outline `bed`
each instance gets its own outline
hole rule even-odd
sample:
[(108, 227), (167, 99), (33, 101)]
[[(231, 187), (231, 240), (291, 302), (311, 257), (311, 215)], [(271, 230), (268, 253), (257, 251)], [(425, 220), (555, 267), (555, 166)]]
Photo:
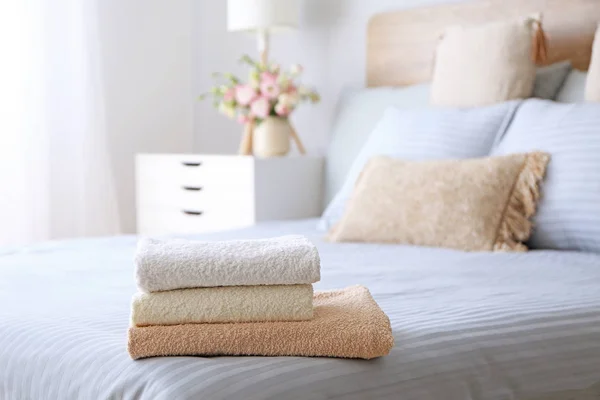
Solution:
[(202, 236), (211, 239), (268, 237), (293, 232), (307, 235), (318, 247), (322, 260), (322, 278), (316, 289), (336, 288), (360, 283), (368, 286), (391, 320), (396, 344), (389, 356), (370, 361), (329, 359), (237, 357), (196, 358), (192, 357), (154, 358), (132, 362), (125, 349), (131, 295), (136, 291), (132, 274), (132, 255), (136, 240), (135, 236), (57, 242), (1, 253), (0, 264), (0, 398), (7, 399), (321, 399), (332, 398), (357, 399), (375, 398), (406, 399), (511, 399), (563, 390), (591, 387), (600, 380), (600, 254), (545, 251), (516, 254), (466, 253), (447, 250), (387, 245), (333, 244), (322, 241), (323, 233), (315, 230), (316, 220), (268, 223), (244, 230)]
[[(305, 235), (318, 246), (322, 263), (322, 278), (315, 289), (333, 289), (358, 284), (366, 285), (391, 321), (396, 346), (387, 357), (371, 360), (283, 357), (177, 357), (130, 360), (126, 348), (131, 296), (136, 290), (133, 275), (135, 236), (59, 241), (0, 251), (0, 400), (35, 399), (372, 399), (500, 399), (555, 400), (600, 398), (600, 253), (561, 251), (532, 251), (525, 253), (471, 253), (442, 249), (393, 245), (332, 243), (325, 241), (316, 219), (265, 223), (241, 230), (193, 237), (208, 240), (269, 237), (293, 233)], [(510, 0), (460, 4), (375, 15), (369, 27), (367, 71), (369, 86), (405, 85), (422, 81), (420, 65), (428, 64), (428, 46), (433, 46), (438, 30), (446, 24), (526, 13), (539, 8), (546, 12), (550, 39), (560, 43), (548, 61), (570, 59), (582, 67), (588, 62), (595, 21), (600, 20), (597, 0)], [(415, 40), (416, 28), (428, 33)], [(403, 59), (394, 58), (400, 48)]]

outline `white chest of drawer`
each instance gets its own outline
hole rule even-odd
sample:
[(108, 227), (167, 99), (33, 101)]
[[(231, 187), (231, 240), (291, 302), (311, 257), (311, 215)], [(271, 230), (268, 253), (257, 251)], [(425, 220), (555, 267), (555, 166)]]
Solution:
[(252, 225), (260, 221), (316, 217), (320, 214), (322, 201), (323, 158), (310, 156), (263, 159), (246, 156), (230, 156), (183, 154), (141, 154), (136, 157), (137, 230), (139, 234), (148, 235), (186, 233), (198, 233), (238, 228)]

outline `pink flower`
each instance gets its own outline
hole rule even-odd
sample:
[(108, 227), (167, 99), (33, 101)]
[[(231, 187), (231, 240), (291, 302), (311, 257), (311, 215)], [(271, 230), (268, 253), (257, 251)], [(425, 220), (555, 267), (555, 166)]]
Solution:
[(266, 97), (270, 99), (272, 99), (277, 98), (280, 92), (280, 87), (276, 84), (265, 83), (261, 83), (260, 88), (261, 94)]
[(291, 109), (286, 105), (282, 103), (278, 103), (275, 107), (275, 111), (279, 116), (283, 116), (283, 117), (287, 116), (291, 113)]
[(280, 87), (277, 83), (277, 75), (267, 72), (263, 72), (261, 75), (261, 81), (259, 86), (261, 94), (269, 99), (273, 99), (277, 97), (281, 91)]
[(240, 114), (237, 118), (237, 122), (241, 124), (245, 124), (251, 121), (250, 117), (246, 115)]
[(262, 72), (260, 76), (261, 83), (270, 83), (275, 84), (277, 81), (277, 75), (269, 72)]
[(251, 103), (255, 99), (257, 95), (255, 90), (252, 86), (248, 85), (238, 85), (235, 89), (235, 97), (237, 102), (242, 105), (247, 105)]
[(259, 97), (253, 101), (250, 106), (250, 110), (252, 114), (258, 118), (264, 119), (269, 115), (270, 111), (270, 103), (268, 98), (264, 97)]
[(227, 102), (231, 101), (235, 99), (236, 91), (234, 88), (230, 88), (224, 93), (223, 97), (224, 101), (228, 101)]
[(286, 92), (290, 94), (291, 95), (296, 95), (298, 91), (297, 87), (292, 84), (290, 84)]

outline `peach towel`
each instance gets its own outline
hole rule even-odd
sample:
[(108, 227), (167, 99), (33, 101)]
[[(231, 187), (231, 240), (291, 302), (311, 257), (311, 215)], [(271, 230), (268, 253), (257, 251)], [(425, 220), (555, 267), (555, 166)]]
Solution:
[(128, 351), (132, 359), (158, 356), (227, 355), (296, 356), (313, 356), (369, 359), (387, 355), (393, 346), (393, 338), (389, 319), (373, 299), (367, 288), (360, 286), (354, 286), (342, 290), (314, 293), (314, 319), (306, 321), (194, 324), (165, 326), (129, 327)]

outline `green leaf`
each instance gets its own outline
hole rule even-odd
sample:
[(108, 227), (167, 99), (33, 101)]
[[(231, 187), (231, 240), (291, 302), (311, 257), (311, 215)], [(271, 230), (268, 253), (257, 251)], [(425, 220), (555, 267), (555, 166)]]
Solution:
[(257, 62), (253, 60), (250, 56), (246, 55), (244, 55), (240, 58), (239, 62), (245, 64), (252, 66), (254, 66), (253, 67), (257, 65)]
[(234, 84), (238, 84), (240, 81), (240, 79), (231, 73), (225, 73), (222, 75), (232, 83)]

